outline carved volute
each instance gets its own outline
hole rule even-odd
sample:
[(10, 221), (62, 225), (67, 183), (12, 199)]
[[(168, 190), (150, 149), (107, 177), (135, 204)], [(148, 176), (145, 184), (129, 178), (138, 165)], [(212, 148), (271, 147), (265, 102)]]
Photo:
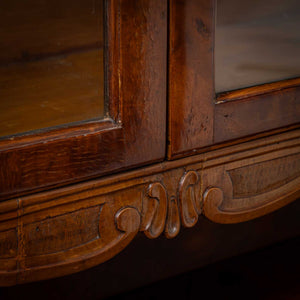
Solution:
[(116, 255), (126, 247), (140, 231), (153, 240), (164, 233), (166, 238), (174, 238), (179, 234), (181, 226), (189, 228), (196, 225), (200, 214), (217, 223), (237, 223), (253, 219), (278, 209), (300, 197), (299, 165), (300, 157), (300, 130), (280, 135), (282, 141), (278, 143), (279, 137), (271, 137), (260, 142), (255, 141), (202, 154), (193, 157), (162, 163), (142, 169), (72, 186), (10, 200), (0, 204), (0, 285), (10, 285), (66, 275), (103, 263)]

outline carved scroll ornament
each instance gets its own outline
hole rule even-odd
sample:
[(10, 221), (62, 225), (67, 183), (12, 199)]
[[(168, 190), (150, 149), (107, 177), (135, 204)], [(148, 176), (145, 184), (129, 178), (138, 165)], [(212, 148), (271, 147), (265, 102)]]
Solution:
[(300, 130), (259, 141), (254, 141), (214, 151), (175, 161), (166, 162), (138, 170), (47, 192), (5, 201), (0, 203), (0, 285), (11, 285), (65, 275), (80, 271), (104, 262), (111, 258), (124, 249), (140, 231), (153, 240), (163, 234), (169, 239), (177, 236), (182, 226), (188, 228), (195, 226), (200, 214), (217, 223), (235, 223), (250, 220), (273, 211), (300, 197)]
[(179, 233), (181, 222), (184, 227), (191, 227), (195, 225), (198, 219), (198, 216), (201, 212), (201, 196), (196, 194), (195, 187), (199, 182), (199, 176), (196, 171), (189, 171), (183, 175), (179, 182), (176, 195), (168, 195), (167, 189), (162, 184), (158, 182), (150, 184), (147, 194), (143, 202), (143, 224), (140, 230), (144, 231), (145, 235), (150, 238), (157, 238), (164, 230), (166, 238), (174, 238)]

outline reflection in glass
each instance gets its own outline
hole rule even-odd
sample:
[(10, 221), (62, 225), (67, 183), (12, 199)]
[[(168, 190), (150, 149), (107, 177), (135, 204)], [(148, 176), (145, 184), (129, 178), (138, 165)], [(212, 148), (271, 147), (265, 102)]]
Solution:
[(300, 76), (300, 0), (217, 0), (216, 34), (215, 39), (215, 76), (216, 92), (227, 91), (256, 85)]
[(103, 0), (30, 0), (24, 1), (16, 0), (0, 1), (0, 136), (4, 136), (52, 126), (104, 117), (104, 102), (103, 87), (104, 83), (103, 52)]

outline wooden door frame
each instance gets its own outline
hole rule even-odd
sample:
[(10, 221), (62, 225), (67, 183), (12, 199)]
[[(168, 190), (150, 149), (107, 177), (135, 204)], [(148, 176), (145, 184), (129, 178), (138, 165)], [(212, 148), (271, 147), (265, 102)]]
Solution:
[(140, 1), (111, 0), (105, 1), (106, 7), (107, 28), (106, 33), (106, 56), (108, 63), (106, 67), (106, 83), (107, 87), (106, 96), (109, 100), (108, 115), (104, 120), (96, 121), (89, 121), (73, 126), (64, 126), (8, 138), (0, 140), (0, 199), (6, 199), (55, 187), (81, 181), (141, 165), (163, 160), (165, 156), (166, 114), (167, 35), (167, 0), (161, 1), (146, 0)]
[[(169, 106), (168, 111), (169, 115), (168, 138), (168, 158), (173, 159), (201, 152), (230, 143), (241, 142), (241, 138), (247, 140), (274, 133), (298, 127), (300, 120), (300, 78), (273, 83), (216, 95), (214, 84), (214, 41), (216, 0), (170, 0), (169, 11), (169, 59), (168, 84)], [(279, 105), (284, 101), (285, 105)]]

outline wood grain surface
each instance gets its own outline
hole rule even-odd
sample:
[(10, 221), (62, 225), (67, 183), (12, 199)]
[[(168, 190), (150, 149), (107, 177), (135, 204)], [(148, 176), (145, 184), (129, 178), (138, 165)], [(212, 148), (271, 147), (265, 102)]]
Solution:
[[(278, 290), (274, 285), (274, 277), (278, 279), (278, 289), (286, 291), (285, 279), (290, 289), (294, 282), (299, 291), (298, 279), (299, 267), (298, 262), (300, 225), (299, 219), (300, 209), (300, 201), (295, 201), (285, 207), (263, 217), (246, 222), (226, 225), (212, 222), (201, 215), (198, 222), (194, 227), (182, 230), (181, 234), (171, 240), (163, 238), (150, 239), (140, 232), (134, 240), (119, 254), (105, 263), (84, 271), (57, 278), (0, 288), (0, 298), (7, 300), (14, 300), (27, 295), (34, 299), (53, 300), (51, 299), (79, 300), (110, 299), (108, 297), (133, 290), (157, 282), (161, 288), (152, 293), (147, 287), (147, 293), (133, 298), (140, 299), (150, 297), (161, 299), (172, 296), (176, 299), (186, 297), (186, 293), (192, 285), (195, 289), (195, 299), (199, 298), (199, 283), (202, 283), (201, 294), (211, 298), (213, 288), (218, 296), (237, 299), (245, 292), (245, 288), (251, 288), (250, 294), (253, 299), (262, 294), (252, 285), (254, 277), (265, 290), (279, 297), (279, 299), (286, 298), (287, 293), (278, 294)], [(245, 253), (247, 259), (238, 260), (237, 266), (251, 273), (251, 279), (247, 276), (231, 284), (230, 278), (236, 279), (237, 273), (219, 273), (210, 265), (215, 262), (220, 262)], [(255, 258), (249, 260), (249, 252), (277, 243), (281, 243), (293, 238), (297, 238), (285, 252), (277, 251), (271, 255), (265, 252), (257, 262)], [(205, 275), (205, 281), (197, 279), (193, 282), (189, 276), (185, 281), (181, 276), (179, 280), (174, 283), (173, 277), (196, 269), (205, 270), (206, 265), (211, 271), (210, 276)], [(222, 289), (215, 290), (216, 282), (220, 282), (222, 278), (227, 283)], [(290, 268), (286, 269), (289, 265), (293, 266), (294, 273), (290, 273)], [(231, 260), (225, 263), (231, 268), (233, 264)], [(167, 284), (163, 280), (169, 278), (171, 284)], [(230, 293), (227, 289), (234, 290), (235, 294)], [(122, 294), (121, 299), (128, 299)], [(289, 289), (288, 296), (293, 290)], [(273, 276), (266, 276), (271, 272)], [(262, 272), (263, 267), (267, 272)], [(184, 296), (180, 291), (185, 292)], [(280, 279), (284, 277), (284, 281)]]
[(218, 143), (239, 138), (245, 136), (254, 135), (260, 132), (269, 131), (275, 128), (283, 128), (286, 126), (294, 124), (299, 124), (300, 120), (300, 87), (299, 85), (295, 87), (288, 87), (269, 92), (270, 93), (263, 93), (238, 100), (218, 103), (215, 108), (214, 133), (214, 142)]
[[(81, 181), (102, 175), (163, 160), (165, 153), (166, 113), (167, 43), (167, 1), (142, 0), (144, 1), (112, 0), (106, 2), (107, 36), (105, 48), (106, 54), (107, 88), (109, 117), (99, 121), (93, 121), (82, 124), (4, 139), (0, 141), (0, 199), (5, 199), (55, 187)], [(94, 60), (86, 57), (84, 53), (76, 56), (93, 64)], [(74, 89), (76, 95), (82, 97), (78, 91), (80, 85)]]
[[(286, 15), (287, 19), (297, 20), (298, 9), (292, 9), (299, 6), (292, 0), (280, 5), (277, 0), (247, 2), (243, 3), (233, 0), (228, 2), (208, 0), (198, 1), (179, 1), (175, 0), (170, 2), (169, 75), (169, 102), (168, 159), (175, 159), (207, 151), (225, 143), (238, 143), (246, 139), (254, 139), (263, 134), (271, 134), (279, 130), (287, 130), (292, 126), (300, 126), (300, 117), (299, 78), (268, 83), (268, 77), (263, 81), (257, 81), (260, 85), (249, 87), (254, 84), (247, 83), (240, 85), (239, 71), (233, 68), (233, 64), (238, 64), (243, 52), (236, 44), (230, 42), (231, 37), (229, 28), (227, 40), (219, 31), (215, 38), (215, 18), (216, 4), (221, 3), (220, 9), (225, 10), (224, 15), (220, 14), (216, 18), (223, 18), (222, 23), (234, 26), (235, 21), (244, 25), (239, 27), (243, 47), (247, 48), (247, 42), (252, 42), (245, 39), (249, 25), (253, 33), (253, 26), (260, 27), (261, 22), (256, 24), (254, 16), (258, 16), (262, 21), (264, 15), (275, 19), (279, 12), (285, 13), (287, 6), (292, 15)], [(281, 42), (297, 53), (297, 31), (294, 23), (288, 23), (294, 29), (285, 33), (274, 30), (276, 42)], [(260, 33), (248, 36), (274, 48), (274, 52), (283, 56), (280, 64), (284, 67), (284, 58), (287, 53), (274, 45), (271, 39), (258, 37)], [(298, 59), (295, 54), (288, 57), (287, 74), (291, 71), (296, 78), (299, 74), (297, 70)], [(234, 88), (248, 87), (237, 90), (226, 92), (219, 84), (232, 85), (239, 84)], [(269, 10), (259, 10), (260, 5), (267, 7), (271, 2), (278, 3)], [(273, 54), (262, 50), (260, 54), (267, 59)], [(264, 68), (264, 62), (260, 59), (256, 71)], [(289, 79), (289, 75), (283, 76), (279, 69), (280, 76), (276, 80)], [(223, 75), (215, 73), (214, 60), (218, 65), (215, 70)], [(236, 71), (226, 72), (225, 66)], [(244, 5), (248, 7), (247, 12), (242, 13)], [(279, 21), (274, 28), (281, 29)], [(219, 86), (215, 88), (216, 79)], [(216, 95), (215, 91), (224, 93)], [(250, 72), (249, 76), (256, 77)], [(239, 78), (234, 81), (234, 76)], [(275, 81), (276, 77), (269, 80)], [(245, 37), (242, 34), (245, 29)], [(247, 61), (247, 55), (243, 58)]]
[(180, 233), (181, 227), (190, 228), (196, 225), (200, 214), (217, 223), (237, 223), (247, 221), (272, 212), (300, 198), (299, 164), (300, 158), (300, 129), (284, 133), (174, 161), (157, 164), (129, 172), (119, 174), (88, 182), (22, 197), (2, 202), (0, 206), (0, 241), (5, 241), (0, 244), (0, 285), (9, 285), (40, 280), (69, 274), (80, 271), (107, 261), (125, 248), (140, 231), (152, 240), (163, 234), (169, 239), (176, 237)]
[(214, 86), (214, 66), (213, 61), (214, 27), (214, 1), (202, 0), (185, 1), (181, 0), (171, 0), (169, 8), (169, 69), (168, 91), (169, 103), (168, 120), (169, 124), (168, 135), (168, 157), (172, 158), (175, 154), (198, 148), (200, 144), (202, 147), (213, 144)]

